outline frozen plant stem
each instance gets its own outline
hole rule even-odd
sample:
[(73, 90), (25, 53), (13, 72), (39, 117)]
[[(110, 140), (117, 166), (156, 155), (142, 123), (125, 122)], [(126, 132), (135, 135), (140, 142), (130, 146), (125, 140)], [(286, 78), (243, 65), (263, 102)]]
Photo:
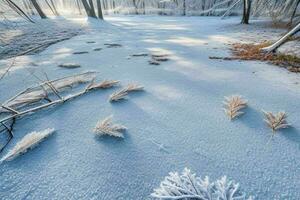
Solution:
[(247, 101), (243, 99), (242, 98), (240, 95), (231, 95), (233, 96), (225, 97), (224, 105), (224, 109), (225, 113), (229, 116), (230, 120), (232, 120), (237, 117), (243, 114), (244, 112), (239, 111), (247, 106)]

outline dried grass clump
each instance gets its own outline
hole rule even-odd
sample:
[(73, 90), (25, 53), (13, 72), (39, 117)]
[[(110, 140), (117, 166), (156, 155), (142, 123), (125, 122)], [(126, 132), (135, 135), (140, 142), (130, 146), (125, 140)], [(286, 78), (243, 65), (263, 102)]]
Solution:
[(234, 96), (225, 97), (224, 105), (224, 109), (225, 113), (229, 116), (230, 120), (232, 120), (237, 117), (243, 114), (244, 112), (239, 111), (247, 106), (247, 101), (242, 99), (243, 98), (239, 95), (232, 95)]
[(61, 64), (57, 66), (59, 67), (69, 69), (81, 68), (80, 67), (82, 66), (80, 64), (72, 63), (64, 63), (66, 64)]
[(52, 129), (48, 128), (43, 131), (39, 132), (34, 131), (34, 132), (28, 134), (16, 144), (16, 146), (12, 149), (2, 158), (0, 162), (6, 161), (10, 161), (17, 157), (18, 156), (26, 152), (28, 151), (26, 150), (32, 149), (38, 145), (42, 140), (54, 133), (54, 129)]
[(141, 91), (145, 89), (144, 88), (142, 85), (134, 84), (128, 84), (126, 87), (116, 92), (111, 95), (110, 96), (109, 101), (114, 102), (114, 101), (118, 101), (126, 98), (127, 95), (131, 92)]
[[(233, 57), (229, 59), (244, 60), (254, 60), (267, 61), (275, 65), (286, 68), (290, 71), (292, 72), (296, 72), (296, 73), (300, 72), (300, 58), (296, 56), (277, 53), (278, 54), (272, 53), (265, 53), (261, 50), (262, 48), (270, 46), (272, 44), (269, 42), (264, 42), (266, 43), (256, 44), (233, 44), (232, 48), (233, 56)], [(224, 60), (227, 58), (223, 58)]]
[(117, 124), (113, 124), (112, 122), (113, 116), (109, 116), (102, 121), (98, 122), (94, 130), (95, 133), (100, 136), (107, 135), (115, 137), (124, 138), (123, 132), (127, 130), (128, 129), (124, 126)]
[(263, 111), (264, 114), (266, 119), (264, 120), (267, 124), (272, 130), (274, 132), (280, 129), (287, 128), (291, 125), (287, 123), (287, 115), (286, 113), (282, 111), (283, 112), (279, 112), (276, 114), (271, 113), (273, 112), (269, 112)]
[(169, 55), (165, 54), (152, 54), (151, 56), (151, 60), (147, 61), (150, 63), (148, 64), (155, 65), (160, 65), (161, 62), (164, 62), (169, 61)]

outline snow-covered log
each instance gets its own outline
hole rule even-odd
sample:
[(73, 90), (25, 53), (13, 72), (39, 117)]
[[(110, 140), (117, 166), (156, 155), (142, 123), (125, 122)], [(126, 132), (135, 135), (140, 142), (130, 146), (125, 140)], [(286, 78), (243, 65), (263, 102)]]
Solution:
[(287, 33), (281, 38), (276, 42), (270, 46), (263, 48), (262, 49), (263, 52), (268, 52), (266, 53), (274, 52), (282, 45), (292, 36), (298, 32), (300, 31), (300, 22), (299, 24), (295, 26), (292, 30)]
[(22, 154), (26, 152), (28, 151), (26, 150), (32, 149), (37, 146), (40, 142), (49, 136), (54, 133), (54, 129), (50, 128), (49, 128), (39, 132), (34, 131), (34, 132), (28, 134), (19, 141), (14, 148), (9, 151), (0, 161), (0, 163), (4, 161), (10, 161)]
[(227, 177), (225, 176), (218, 180), (211, 182), (208, 177), (202, 178), (196, 176), (196, 174), (191, 172), (191, 170), (186, 167), (180, 175), (178, 172), (170, 172), (168, 176), (162, 181), (159, 188), (155, 189), (151, 196), (157, 199), (180, 199), (211, 200), (247, 200), (245, 199), (251, 200), (252, 197), (247, 198), (245, 194), (239, 190), (239, 184), (227, 179)]

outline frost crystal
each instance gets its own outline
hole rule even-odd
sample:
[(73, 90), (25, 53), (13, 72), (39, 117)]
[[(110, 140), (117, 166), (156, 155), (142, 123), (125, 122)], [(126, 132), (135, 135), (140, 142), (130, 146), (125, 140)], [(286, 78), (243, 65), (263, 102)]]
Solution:
[[(168, 176), (162, 181), (159, 188), (155, 189), (151, 196), (157, 199), (171, 199), (194, 200), (198, 199), (201, 200), (247, 200), (245, 194), (241, 193), (239, 189), (239, 184), (237, 184), (233, 181), (228, 180), (225, 176), (218, 180), (214, 182), (210, 182), (208, 176), (203, 179), (197, 177), (195, 173), (193, 173), (188, 169), (186, 167), (180, 175), (178, 172), (170, 172)], [(252, 200), (252, 196), (247, 199)]]

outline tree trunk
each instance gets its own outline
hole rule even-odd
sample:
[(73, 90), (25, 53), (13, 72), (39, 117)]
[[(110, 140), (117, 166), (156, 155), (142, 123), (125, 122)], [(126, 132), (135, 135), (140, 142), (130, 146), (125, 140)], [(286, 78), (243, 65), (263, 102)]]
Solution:
[(53, 1), (54, 0), (50, 0), (50, 2), (56, 15), (59, 16), (59, 14)]
[(225, 18), (228, 14), (229, 15), (231, 10), (237, 5), (239, 5), (237, 4), (241, 2), (241, 0), (237, 0), (233, 5), (232, 3), (232, 7), (231, 5), (222, 16), (221, 19)]
[(250, 15), (251, 9), (251, 0), (243, 0), (244, 4), (243, 5), (243, 17), (241, 23), (244, 24), (249, 24)]
[(300, 3), (300, 0), (298, 0), (292, 14), (289, 25), (292, 26), (294, 17), (295, 17), (297, 10), (298, 7)]
[(186, 0), (183, 0), (183, 16), (186, 16)]
[(95, 11), (94, 4), (93, 5), (93, 0), (89, 0), (90, 9), (91, 11), (90, 10), (91, 16), (92, 17), (97, 18)]
[(40, 7), (36, 0), (30, 0), (33, 5), (41, 18), (43, 19), (47, 18), (47, 17)]
[(133, 0), (133, 4), (135, 9), (135, 14), (138, 15), (138, 8), (136, 0)]
[(289, 37), (293, 36), (295, 34), (300, 31), (300, 23), (296, 26), (290, 31), (281, 38), (276, 42), (273, 45), (260, 49), (264, 52), (271, 53), (269, 52), (274, 52), (289, 39)]
[(98, 18), (96, 17), (98, 16), (96, 16), (92, 0), (89, 0), (89, 4), (87, 1), (88, 0), (81, 0), (86, 12), (88, 17)]
[(97, 0), (97, 6), (98, 14), (98, 18), (103, 20), (103, 16), (101, 4), (101, 0)]

